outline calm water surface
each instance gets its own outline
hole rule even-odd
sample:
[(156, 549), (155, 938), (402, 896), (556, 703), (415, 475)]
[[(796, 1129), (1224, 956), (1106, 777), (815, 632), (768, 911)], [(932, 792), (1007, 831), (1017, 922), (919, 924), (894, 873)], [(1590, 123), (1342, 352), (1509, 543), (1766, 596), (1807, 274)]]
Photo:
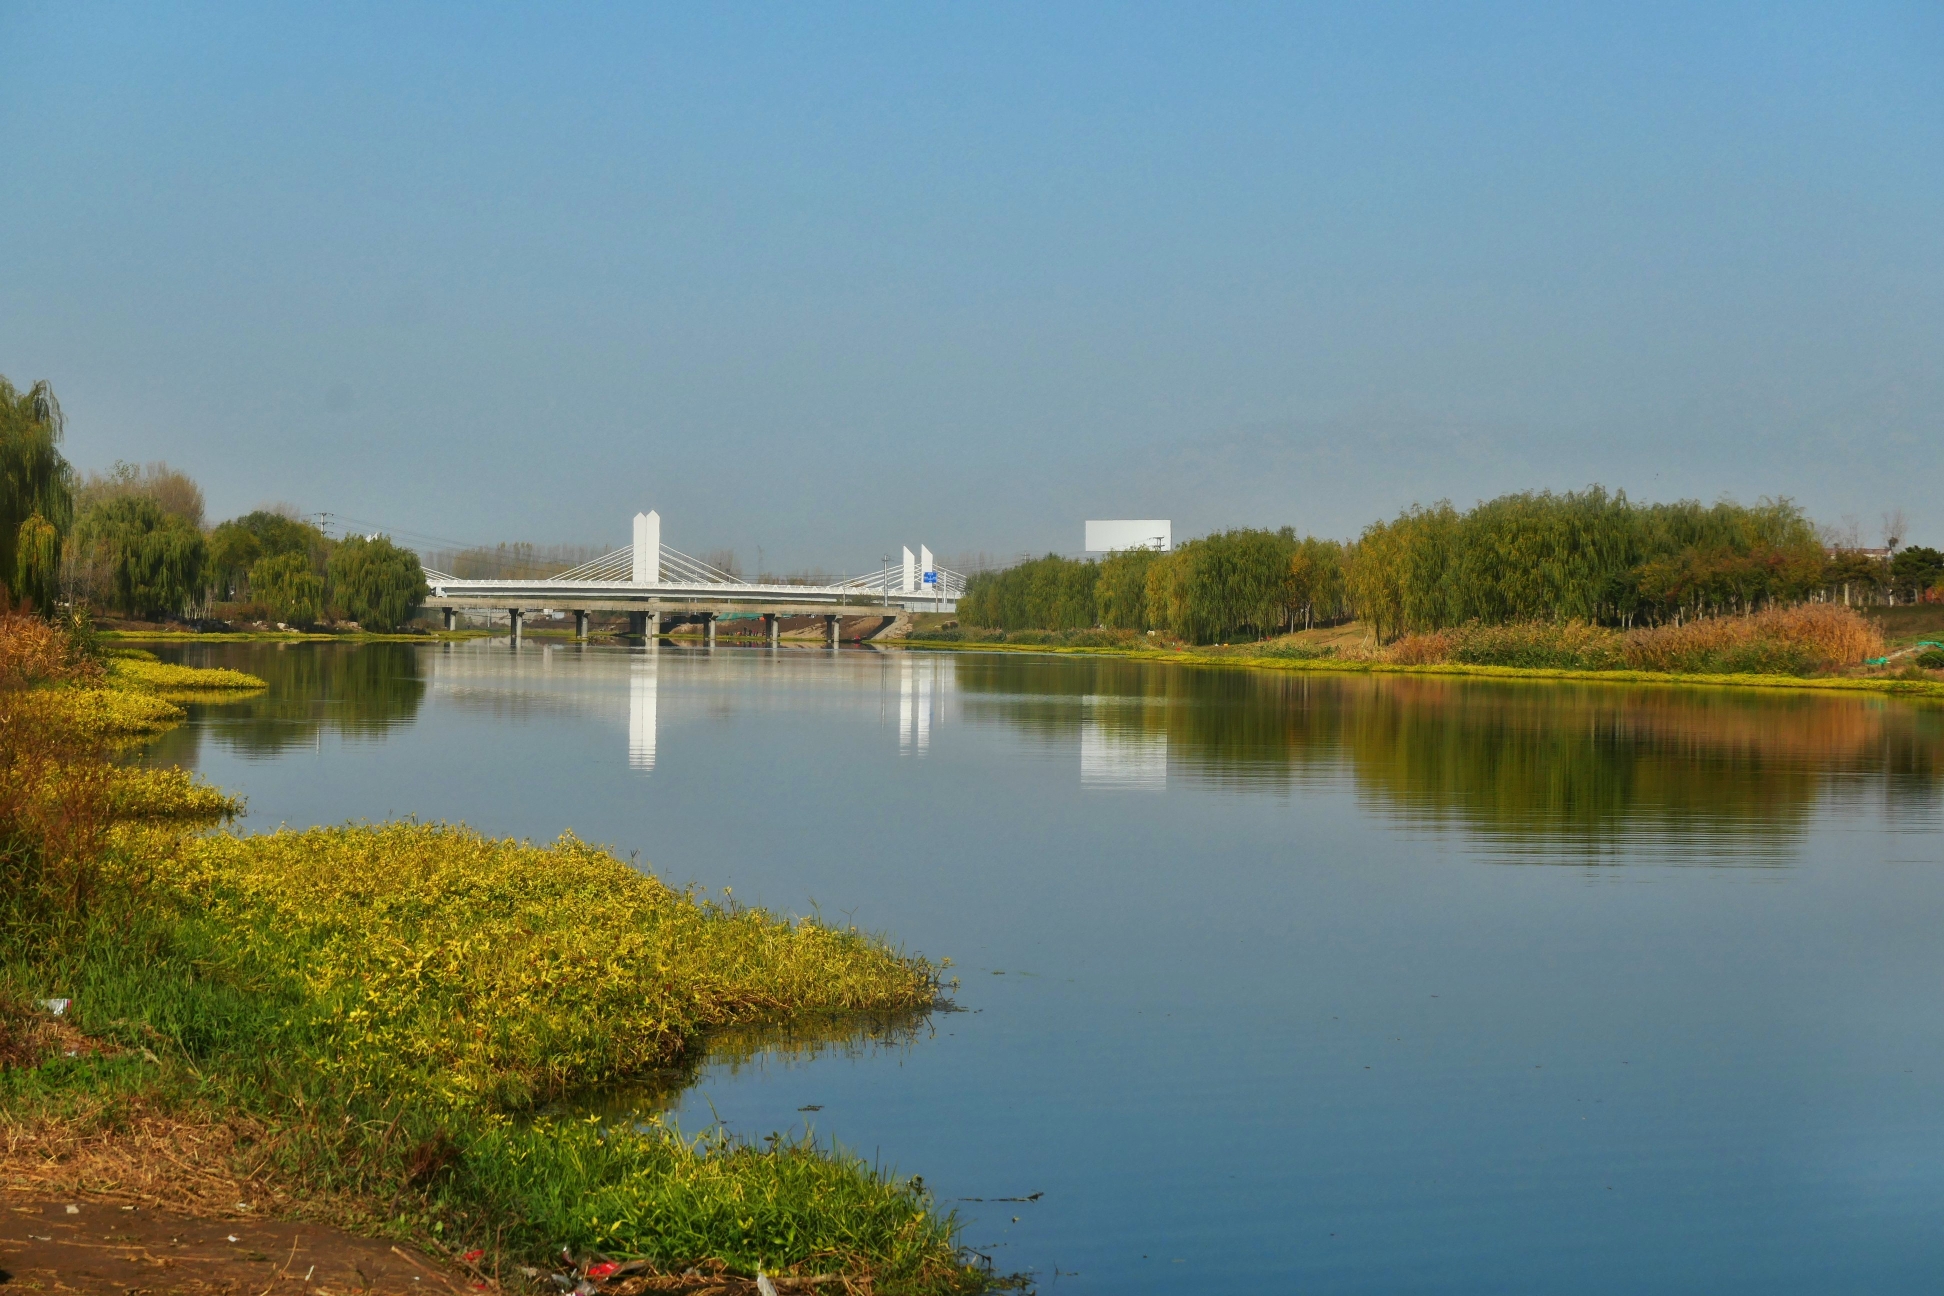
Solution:
[(1403, 678), (1307, 677), (1084, 659), (745, 649), (635, 651), (497, 642), (445, 646), (221, 645), (172, 651), (175, 659), (245, 668), (273, 681), (266, 698), (202, 711), (153, 751), (248, 797), (250, 830), (415, 814), (543, 840), (570, 829), (658, 872), (776, 909), (850, 919), (954, 967), (961, 1011), (822, 1048), (745, 1046), (709, 1065), (677, 1104), (686, 1127), (718, 1118), (745, 1135), (805, 1128), (924, 1179), (994, 1263), (1062, 1292), (1896, 1292), (1944, 1285), (1944, 710), (1885, 699)]

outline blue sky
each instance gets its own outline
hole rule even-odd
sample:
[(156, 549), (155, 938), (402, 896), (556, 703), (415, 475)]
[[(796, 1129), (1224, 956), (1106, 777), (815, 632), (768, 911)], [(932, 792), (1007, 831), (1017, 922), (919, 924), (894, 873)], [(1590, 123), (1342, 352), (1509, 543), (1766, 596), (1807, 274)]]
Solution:
[(949, 553), (1077, 550), (1086, 516), (1171, 516), (1177, 535), (1253, 523), (1343, 535), (1413, 502), (1600, 481), (1647, 498), (1790, 495), (1829, 522), (1904, 508), (1920, 543), (1944, 537), (1944, 11), (1935, 5), (1281, 6), (141, 6), (0, 3), (0, 114), (13, 182), (0, 209), (0, 374), (55, 382), (78, 465), (164, 458), (202, 481), (218, 518), (276, 499), (411, 533), (464, 539), (625, 543), (631, 512), (657, 506), (672, 545), (856, 570), (903, 542)]

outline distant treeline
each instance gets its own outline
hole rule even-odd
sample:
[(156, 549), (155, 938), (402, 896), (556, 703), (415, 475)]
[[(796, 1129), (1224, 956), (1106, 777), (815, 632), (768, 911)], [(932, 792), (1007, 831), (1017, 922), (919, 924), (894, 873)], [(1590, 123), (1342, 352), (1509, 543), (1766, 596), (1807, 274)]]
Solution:
[(208, 612), (217, 605), (244, 619), (272, 619), (297, 626), (347, 618), (373, 630), (394, 630), (414, 615), (427, 593), (416, 555), (382, 535), (335, 538), (286, 509), (259, 510), (211, 528), (205, 525), (203, 493), (193, 480), (164, 463), (116, 464), (110, 471), (79, 476), (59, 450), (65, 421), (52, 389), (43, 381), (22, 392), (0, 376), (0, 600), (0, 606), (26, 604), (46, 614), (61, 606), (110, 608), (132, 617), (156, 618)]
[(1050, 556), (973, 577), (958, 607), (962, 623), (1008, 630), (1100, 627), (1163, 631), (1197, 644), (1257, 637), (1359, 617), (1383, 639), (1465, 625), (1564, 620), (1626, 627), (1830, 598), (1840, 601), (1915, 600), (1944, 579), (1944, 553), (1915, 547), (1889, 560), (1853, 549), (1827, 550), (1810, 520), (1790, 501), (1640, 504), (1596, 486), (1580, 492), (1508, 494), (1461, 512), (1447, 503), (1410, 509), (1346, 542), (1299, 536), (1292, 530), (1233, 529), (1186, 542), (1171, 552), (1124, 551), (1097, 561)]

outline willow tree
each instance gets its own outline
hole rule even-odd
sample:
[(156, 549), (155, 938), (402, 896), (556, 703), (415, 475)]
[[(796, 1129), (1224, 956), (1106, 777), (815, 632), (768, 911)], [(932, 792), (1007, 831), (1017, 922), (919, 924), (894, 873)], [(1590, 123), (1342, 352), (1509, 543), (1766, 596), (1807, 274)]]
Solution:
[(1111, 629), (1146, 630), (1154, 625), (1148, 605), (1147, 591), (1149, 571), (1163, 556), (1153, 549), (1132, 549), (1113, 552), (1100, 563), (1095, 597), (1101, 624)]
[(179, 614), (201, 593), (206, 547), (202, 534), (179, 516), (165, 512), (155, 500), (145, 495), (126, 495), (89, 510), (77, 522), (73, 535), (80, 565), (89, 572), (113, 604), (127, 615), (149, 617)]
[(50, 385), (43, 379), (24, 393), (0, 377), (0, 585), (14, 598), (27, 597), (46, 611), (52, 604), (60, 538), (66, 534), (73, 520), (73, 471), (58, 449), (65, 421)]
[(362, 537), (353, 535), (339, 543), (331, 555), (328, 566), (334, 600), (361, 628), (389, 633), (396, 630), (415, 614), (430, 592), (423, 578), (423, 569), (416, 553), (398, 546), (385, 536)]

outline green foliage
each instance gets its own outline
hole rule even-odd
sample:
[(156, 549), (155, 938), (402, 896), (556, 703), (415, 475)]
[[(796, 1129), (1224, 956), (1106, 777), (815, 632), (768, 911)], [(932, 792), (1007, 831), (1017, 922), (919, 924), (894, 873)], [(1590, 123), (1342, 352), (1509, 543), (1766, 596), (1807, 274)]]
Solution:
[(1205, 643), (1267, 635), (1286, 626), (1292, 591), (1292, 559), (1299, 547), (1293, 532), (1243, 529), (1217, 533), (1182, 545), (1163, 560), (1167, 573), (1150, 587), (1150, 614), (1158, 625), (1192, 642)]
[[(44, 614), (53, 608), (53, 584), (44, 553), (47, 527), (52, 529), (56, 547), (73, 520), (73, 471), (58, 449), (65, 422), (52, 390), (44, 380), (23, 393), (0, 377), (0, 584), (15, 597), (30, 597)], [(24, 556), (20, 548), (24, 539), (35, 550)]]
[(1100, 565), (1090, 561), (1069, 559), (1051, 554), (1002, 571), (979, 573), (971, 577), (959, 604), (960, 619), (968, 624), (1001, 629), (1062, 629), (1088, 627), (1097, 624), (1095, 589)]
[(75, 540), (87, 566), (98, 575), (112, 604), (128, 615), (150, 617), (179, 613), (202, 591), (201, 578), (207, 550), (202, 534), (181, 518), (166, 512), (152, 497), (126, 494), (89, 509), (76, 523)]
[(209, 537), (211, 580), (224, 598), (237, 596), (255, 565), (263, 559), (294, 553), (305, 555), (312, 571), (322, 576), (330, 553), (331, 543), (317, 527), (274, 511), (260, 510), (218, 525)]
[(1944, 649), (1932, 647), (1917, 654), (1915, 658), (1915, 664), (1928, 670), (1944, 670)]
[(1111, 629), (1142, 630), (1154, 627), (1148, 604), (1148, 581), (1151, 570), (1165, 556), (1151, 549), (1133, 549), (1113, 553), (1100, 563), (1095, 594), (1100, 624)]
[(1291, 611), (1308, 628), (1320, 621), (1327, 622), (1342, 620), (1352, 615), (1346, 571), (1344, 546), (1338, 541), (1307, 537), (1297, 542), (1290, 556), (1288, 598)]
[(1944, 585), (1944, 552), (1923, 546), (1913, 546), (1897, 553), (1890, 566), (1890, 581), (1898, 596), (1905, 602), (1915, 601), (1926, 592)]
[(1633, 505), (1624, 495), (1593, 487), (1581, 492), (1507, 494), (1461, 514), (1446, 503), (1409, 509), (1394, 520), (1368, 526), (1349, 555), (1350, 600), (1383, 638), (1477, 622), (1488, 624), (1557, 619), (1612, 624), (1752, 610), (1761, 605), (1800, 600), (1827, 582), (1822, 550), (1806, 517), (1789, 500), (1764, 500), (1751, 507), (1724, 501), (1707, 507), (1691, 501), (1665, 505)]
[(308, 557), (303, 551), (289, 551), (259, 559), (249, 571), (249, 581), (253, 597), (267, 607), (275, 619), (284, 623), (298, 625), (313, 625), (322, 615), (324, 592), (323, 581), (313, 571)]
[(15, 565), (11, 587), (13, 595), (44, 614), (52, 611), (57, 601), (62, 543), (60, 532), (37, 511), (20, 525), (16, 536)]
[[(646, 1257), (672, 1269), (718, 1261), (740, 1274), (838, 1271), (875, 1278), (879, 1290), (975, 1291), (979, 1281), (957, 1259), (953, 1226), (918, 1185), (806, 1142), (750, 1146), (719, 1135), (688, 1139), (649, 1116), (615, 1122), (512, 1117), (601, 1081), (689, 1060), (704, 1029), (834, 1012), (923, 1010), (938, 994), (937, 971), (853, 930), (698, 901), (571, 837), (543, 848), (443, 826), (396, 824), (257, 836), (137, 839), (89, 924), (46, 950), (31, 979), (76, 999), (75, 1021), (184, 1060), (181, 1102), (223, 1101), (278, 1128), (272, 1152), (309, 1184), (413, 1202), (452, 1234), (504, 1238), (517, 1254), (537, 1261), (562, 1246)], [(443, 1149), (427, 1174), (425, 1148)]]
[(328, 564), (336, 603), (364, 629), (388, 634), (409, 620), (429, 595), (417, 554), (395, 545), (387, 536), (367, 537), (352, 536), (337, 545)]
[(152, 498), (165, 513), (178, 517), (197, 530), (202, 530), (204, 518), (204, 498), (201, 488), (185, 474), (160, 461), (139, 466), (118, 459), (106, 474), (90, 473), (75, 490), (75, 505), (77, 514), (130, 494)]

